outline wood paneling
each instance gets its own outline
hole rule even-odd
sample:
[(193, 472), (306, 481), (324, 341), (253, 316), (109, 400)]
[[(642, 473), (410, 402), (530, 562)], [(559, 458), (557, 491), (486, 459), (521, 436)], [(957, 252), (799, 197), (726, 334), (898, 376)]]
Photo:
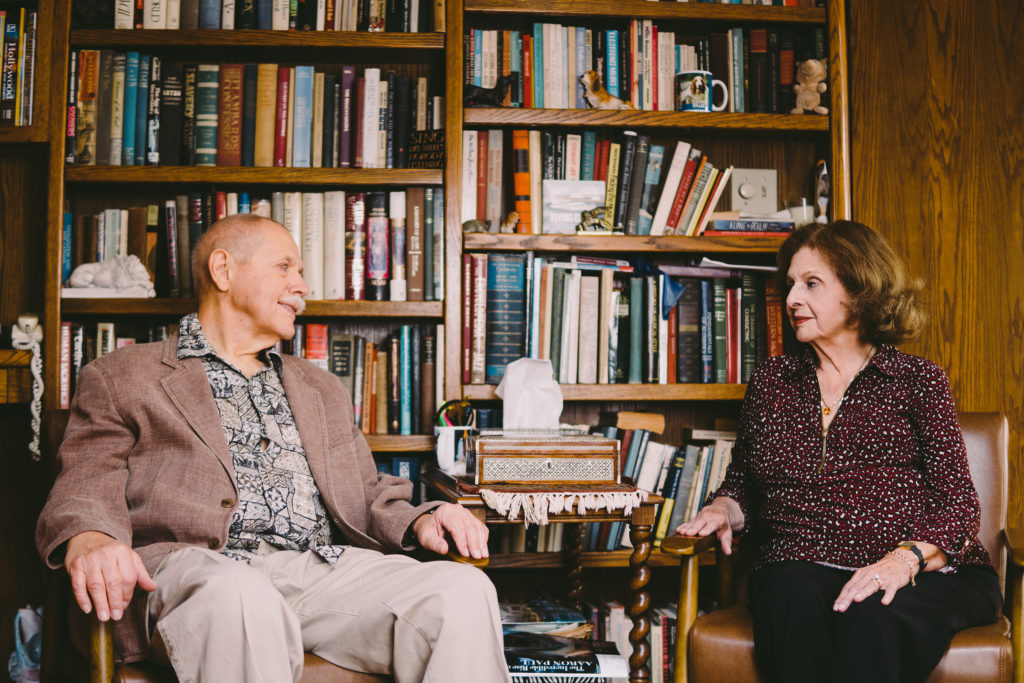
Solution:
[(908, 263), (911, 272), (924, 279), (930, 299), (931, 318), (921, 339), (906, 349), (934, 360), (947, 371), (960, 410), (1001, 410), (1010, 420), (1010, 521), (1024, 523), (1024, 374), (1024, 167), (1024, 137), (1019, 119), (1024, 106), (1024, 7), (1019, 0), (928, 0), (900, 4), (885, 0), (850, 0), (849, 31), (853, 217), (881, 231)]
[(0, 405), (0, 443), (5, 444), (0, 453), (0, 555), (3, 559), (0, 563), (0, 651), (5, 659), (13, 648), (13, 619), (17, 609), (30, 604), (37, 606), (42, 603), (43, 564), (36, 554), (34, 542), (35, 524), (45, 496), (43, 477), (39, 463), (32, 460), (27, 446), (30, 440), (30, 417), (28, 405)]
[(45, 205), (39, 197), (39, 189), (46, 186), (47, 168), (38, 147), (25, 146), (24, 148), (6, 148), (0, 158), (0, 231), (0, 322), (6, 326), (12, 324), (20, 314), (31, 311), (42, 313), (43, 307), (42, 281), (44, 250)]

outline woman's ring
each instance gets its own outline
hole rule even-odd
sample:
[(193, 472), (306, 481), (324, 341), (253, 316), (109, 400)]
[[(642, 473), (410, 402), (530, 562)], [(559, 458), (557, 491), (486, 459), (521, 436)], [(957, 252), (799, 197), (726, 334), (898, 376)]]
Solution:
[(872, 580), (878, 585), (878, 589), (882, 589), (882, 583), (879, 576), (875, 574), (872, 578)]

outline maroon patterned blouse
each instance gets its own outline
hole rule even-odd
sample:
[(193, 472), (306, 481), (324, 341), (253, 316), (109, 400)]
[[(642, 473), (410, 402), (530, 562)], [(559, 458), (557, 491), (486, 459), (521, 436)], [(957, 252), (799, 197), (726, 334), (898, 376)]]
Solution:
[(854, 568), (874, 563), (904, 539), (936, 544), (946, 552), (950, 568), (963, 564), (991, 564), (977, 537), (981, 518), (977, 494), (970, 478), (964, 443), (946, 374), (932, 361), (902, 353), (891, 346), (882, 346), (852, 383), (829, 427), (824, 462), (819, 390), (811, 348), (798, 354), (768, 358), (753, 374), (742, 407), (738, 437), (724, 483), (710, 498), (726, 495), (737, 501), (744, 513), (748, 530), (753, 522), (762, 547), (757, 566), (785, 560), (807, 560)]

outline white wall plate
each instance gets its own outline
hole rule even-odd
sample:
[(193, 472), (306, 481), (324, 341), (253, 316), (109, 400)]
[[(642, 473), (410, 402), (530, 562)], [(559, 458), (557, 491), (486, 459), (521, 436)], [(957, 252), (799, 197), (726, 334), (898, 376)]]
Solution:
[(734, 168), (731, 177), (731, 206), (732, 210), (764, 215), (775, 213), (778, 209), (777, 169), (752, 169)]

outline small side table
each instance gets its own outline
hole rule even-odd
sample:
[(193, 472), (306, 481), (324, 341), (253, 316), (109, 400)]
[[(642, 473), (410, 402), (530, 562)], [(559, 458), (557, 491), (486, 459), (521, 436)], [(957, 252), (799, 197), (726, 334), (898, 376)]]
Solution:
[(29, 403), (32, 399), (32, 378), (29, 366), (32, 356), (31, 351), (4, 349), (0, 349), (0, 403)]
[[(620, 521), (628, 520), (630, 524), (630, 539), (634, 547), (628, 563), (631, 569), (630, 590), (632, 600), (628, 611), (633, 623), (629, 636), (633, 650), (629, 660), (629, 683), (648, 683), (651, 679), (648, 665), (651, 654), (647, 639), (651, 625), (647, 615), (651, 602), (647, 589), (651, 576), (648, 560), (652, 549), (653, 528), (657, 506), (663, 499), (650, 493), (647, 500), (627, 515), (622, 511), (588, 510), (584, 513), (572, 512), (549, 515), (550, 522), (577, 524), (577, 533), (566, 534), (571, 544), (567, 550), (570, 593), (568, 598), (574, 603), (580, 603), (583, 594), (581, 557), (582, 553), (579, 525), (585, 522)], [(425, 484), (438, 500), (462, 504), (479, 519), (488, 524), (508, 524), (523, 523), (519, 520), (511, 521), (486, 506), (479, 495), (459, 490), (456, 479), (438, 470), (436, 465), (428, 464), (422, 477)]]

